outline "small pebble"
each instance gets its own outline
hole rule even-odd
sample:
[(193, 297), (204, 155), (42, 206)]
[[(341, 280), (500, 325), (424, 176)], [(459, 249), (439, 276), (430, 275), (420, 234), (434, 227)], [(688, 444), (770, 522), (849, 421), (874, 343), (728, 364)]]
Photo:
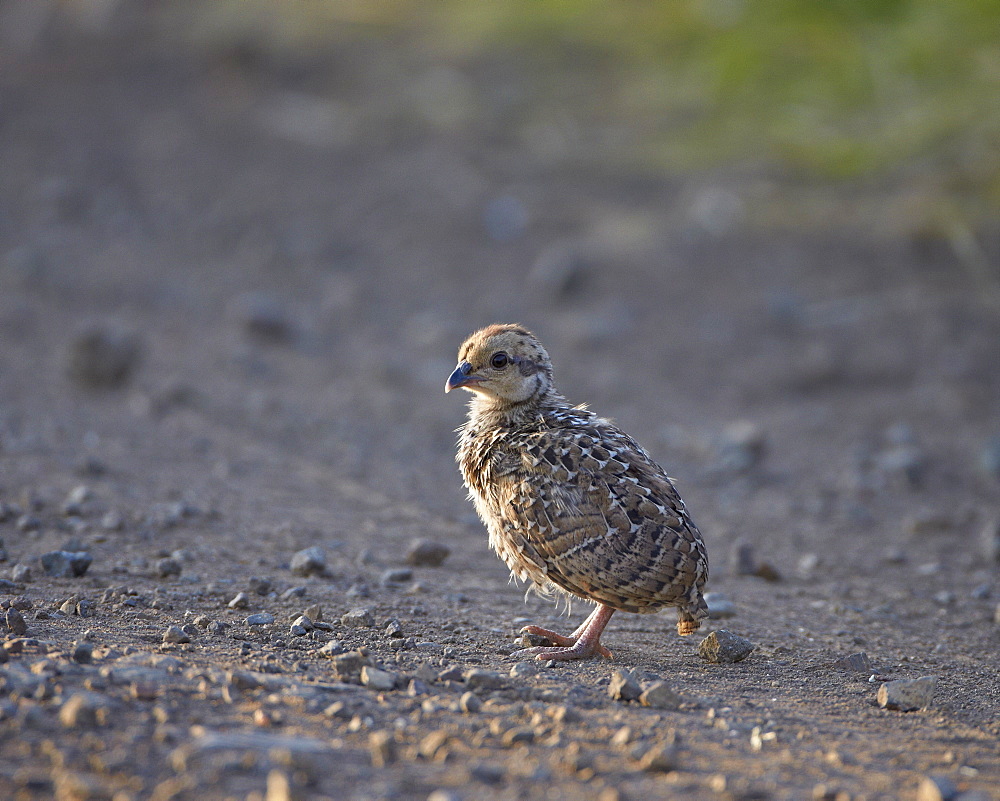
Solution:
[(22, 615), (17, 609), (12, 607), (7, 610), (5, 617), (5, 623), (10, 632), (18, 636), (23, 635), (27, 632), (27, 625)]
[(103, 530), (108, 531), (118, 531), (122, 529), (124, 525), (124, 520), (121, 514), (116, 511), (109, 511), (101, 518), (100, 525)]
[(411, 543), (406, 555), (406, 563), (413, 566), (439, 567), (450, 554), (450, 549), (447, 545), (426, 539), (419, 539)]
[(654, 745), (645, 752), (639, 760), (640, 769), (650, 772), (660, 772), (665, 773), (677, 770), (678, 766), (677, 751), (674, 745)]
[(32, 579), (32, 575), (31, 566), (24, 564), (16, 564), (11, 571), (11, 579), (16, 583), (29, 583)]
[(515, 678), (524, 678), (535, 675), (538, 671), (537, 663), (524, 661), (525, 662), (519, 662), (513, 665), (509, 672), (510, 677)]
[(290, 569), (292, 573), (303, 576), (322, 575), (326, 572), (326, 557), (325, 552), (320, 546), (314, 546), (295, 552), (290, 563)]
[(473, 692), (467, 691), (460, 697), (459, 704), (462, 711), (471, 714), (478, 713), (482, 707), (482, 702), (478, 696)]
[(266, 612), (260, 612), (248, 616), (245, 620), (245, 624), (252, 626), (260, 626), (273, 624), (275, 621), (275, 617), (273, 614)]
[(841, 670), (869, 675), (876, 672), (868, 656), (865, 652), (859, 652), (837, 659), (832, 663), (832, 667), (836, 669)]
[(712, 632), (700, 643), (698, 651), (699, 655), (708, 662), (719, 664), (735, 663), (743, 660), (754, 650), (755, 646), (750, 640), (731, 633), (727, 630), (721, 629)]
[(642, 689), (634, 676), (633, 672), (625, 670), (615, 670), (612, 674), (608, 689), (609, 696), (614, 700), (625, 702), (637, 700), (642, 693)]
[(251, 592), (261, 596), (267, 596), (271, 591), (272, 587), (272, 583), (270, 579), (256, 576), (251, 576), (248, 581), (248, 587)]
[(876, 699), (879, 706), (888, 709), (903, 711), (913, 711), (928, 708), (931, 704), (937, 681), (937, 676), (925, 676), (917, 679), (901, 679), (883, 683), (878, 689)]
[(708, 592), (704, 594), (704, 599), (708, 607), (710, 619), (724, 619), (734, 617), (737, 613), (735, 604), (731, 601), (721, 592)]
[(286, 344), (293, 340), (296, 334), (296, 326), (281, 300), (275, 295), (268, 292), (255, 291), (244, 293), (236, 298), (231, 305), (231, 312), (241, 324), (246, 334), (251, 338), (261, 343), (278, 344)]
[(79, 642), (74, 643), (71, 656), (74, 661), (80, 664), (91, 664), (93, 656), (93, 645), (88, 642)]
[(19, 531), (26, 532), (38, 531), (42, 526), (42, 521), (34, 515), (28, 514), (23, 514), (18, 519), (16, 523), (16, 527)]
[(724, 428), (717, 443), (717, 461), (719, 468), (725, 471), (738, 473), (747, 472), (759, 465), (763, 460), (767, 451), (767, 439), (762, 429), (753, 422), (744, 420), (731, 423)]
[(380, 583), (382, 587), (391, 588), (399, 586), (412, 580), (413, 576), (413, 571), (409, 568), (393, 568), (383, 572), (380, 578)]
[(245, 592), (239, 592), (233, 599), (228, 602), (228, 607), (232, 609), (244, 609), (249, 608), (249, 598)]
[(164, 633), (162, 640), (165, 643), (181, 644), (191, 642), (190, 636), (180, 627), (175, 625), (170, 625)]
[(958, 789), (954, 782), (946, 776), (940, 775), (931, 775), (924, 778), (917, 790), (916, 801), (951, 801), (958, 796)]
[(376, 768), (383, 768), (395, 762), (396, 760), (396, 744), (392, 733), (387, 731), (377, 731), (371, 733), (369, 737), (369, 750), (371, 757), (372, 766)]
[(361, 683), (368, 688), (378, 691), (388, 691), (393, 689), (396, 683), (396, 677), (393, 673), (369, 666), (363, 666), (361, 672)]
[(59, 578), (70, 578), (83, 576), (93, 561), (91, 555), (86, 551), (72, 552), (59, 550), (44, 554), (39, 558), (46, 575)]
[(366, 607), (354, 609), (344, 614), (341, 618), (341, 624), (354, 627), (372, 627), (375, 623), (375, 618), (373, 610)]
[(155, 575), (161, 578), (165, 578), (180, 576), (182, 572), (182, 565), (178, 560), (172, 557), (165, 557), (158, 560), (155, 565)]
[(498, 672), (480, 668), (473, 668), (465, 672), (464, 677), (465, 683), (468, 688), (473, 690), (477, 689), (488, 690), (501, 689), (507, 685), (506, 679)]
[(65, 728), (89, 727), (105, 725), (110, 710), (106, 699), (94, 693), (86, 692), (84, 693), (76, 693), (63, 703), (59, 712), (59, 720)]
[(674, 710), (679, 709), (683, 699), (675, 693), (671, 687), (662, 681), (655, 681), (646, 685), (638, 698), (639, 703), (644, 706), (652, 708)]

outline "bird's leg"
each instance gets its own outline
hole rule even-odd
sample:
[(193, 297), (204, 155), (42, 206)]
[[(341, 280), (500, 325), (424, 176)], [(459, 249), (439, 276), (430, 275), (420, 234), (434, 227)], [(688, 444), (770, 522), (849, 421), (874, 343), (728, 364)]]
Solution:
[(592, 621), (600, 608), (598, 605), (590, 614), (580, 626), (569, 636), (562, 635), (548, 629), (533, 625), (524, 626), (520, 631), (523, 633), (543, 637), (553, 645), (567, 647), (573, 646), (581, 635)]
[(600, 603), (591, 614), (573, 634), (566, 637), (536, 626), (525, 626), (522, 632), (544, 637), (553, 642), (555, 646), (541, 646), (524, 649), (514, 652), (514, 656), (533, 656), (540, 660), (565, 660), (583, 659), (598, 655), (611, 659), (614, 655), (599, 643), (600, 637), (615, 610)]

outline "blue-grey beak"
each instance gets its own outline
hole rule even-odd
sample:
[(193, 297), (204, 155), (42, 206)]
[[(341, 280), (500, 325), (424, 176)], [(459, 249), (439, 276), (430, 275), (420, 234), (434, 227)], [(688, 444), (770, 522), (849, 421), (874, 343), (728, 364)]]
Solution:
[(467, 360), (460, 363), (449, 377), (444, 388), (446, 393), (456, 388), (465, 387), (483, 380), (483, 378), (473, 373), (472, 365)]

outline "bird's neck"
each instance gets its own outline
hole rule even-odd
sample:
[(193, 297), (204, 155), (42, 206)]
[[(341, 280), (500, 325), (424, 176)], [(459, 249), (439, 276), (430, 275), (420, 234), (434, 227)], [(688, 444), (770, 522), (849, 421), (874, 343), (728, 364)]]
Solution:
[(509, 428), (519, 428), (538, 419), (548, 409), (568, 405), (564, 397), (551, 388), (542, 394), (517, 403), (475, 393), (469, 403), (469, 420), (471, 425), (480, 430), (498, 427)]

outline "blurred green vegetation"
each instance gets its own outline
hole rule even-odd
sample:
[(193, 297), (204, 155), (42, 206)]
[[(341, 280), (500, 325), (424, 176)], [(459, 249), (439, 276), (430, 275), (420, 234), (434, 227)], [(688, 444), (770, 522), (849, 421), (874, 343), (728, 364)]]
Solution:
[(577, 128), (602, 131), (602, 149), (577, 156), (632, 160), (673, 173), (733, 168), (799, 182), (850, 182), (893, 192), (916, 224), (947, 228), (957, 219), (994, 226), (1000, 203), (1000, 4), (994, 0), (907, 0), (670, 0), (666, 2), (575, 0), (355, 0), (267, 3), (262, 0), (237, 0), (239, 13), (266, 8), (282, 17), (284, 31), (319, 38), (352, 22), (352, 29), (391, 35), (430, 58), (464, 69), (483, 61), (514, 60), (534, 76), (529, 108), (518, 109), (522, 125), (569, 118)]

